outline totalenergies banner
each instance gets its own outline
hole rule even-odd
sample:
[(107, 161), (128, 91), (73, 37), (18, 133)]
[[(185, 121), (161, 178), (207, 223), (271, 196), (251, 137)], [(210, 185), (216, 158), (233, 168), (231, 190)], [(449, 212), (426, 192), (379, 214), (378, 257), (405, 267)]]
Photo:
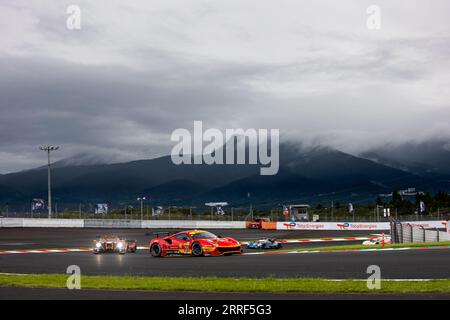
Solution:
[[(386, 222), (322, 222), (295, 222), (290, 221), (286, 222), (277, 222), (277, 230), (390, 230), (390, 223)], [(411, 224), (412, 226), (428, 228), (446, 228), (446, 221), (411, 221), (409, 222), (401, 222)]]

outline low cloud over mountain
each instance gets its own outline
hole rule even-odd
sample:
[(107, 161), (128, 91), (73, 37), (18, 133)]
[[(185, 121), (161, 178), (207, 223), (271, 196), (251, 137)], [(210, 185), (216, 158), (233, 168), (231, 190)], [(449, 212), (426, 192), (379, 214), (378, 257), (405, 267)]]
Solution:
[[(207, 201), (228, 201), (234, 205), (246, 204), (250, 201), (268, 206), (276, 206), (281, 203), (301, 201), (306, 202), (334, 201), (367, 202), (373, 201), (379, 193), (386, 193), (396, 189), (412, 187), (432, 192), (450, 190), (450, 177), (442, 174), (425, 174), (403, 170), (358, 157), (327, 147), (304, 147), (291, 143), (280, 145), (280, 172), (274, 176), (260, 176), (258, 165), (174, 165), (169, 156), (154, 159), (112, 164), (70, 165), (70, 161), (53, 169), (54, 193), (55, 200), (68, 207), (77, 205), (81, 202), (107, 202), (114, 206), (135, 202), (137, 196), (146, 195), (153, 204), (176, 205), (202, 204)], [(42, 168), (0, 176), (1, 202), (20, 203), (27, 203), (33, 198), (46, 198), (46, 169)]]

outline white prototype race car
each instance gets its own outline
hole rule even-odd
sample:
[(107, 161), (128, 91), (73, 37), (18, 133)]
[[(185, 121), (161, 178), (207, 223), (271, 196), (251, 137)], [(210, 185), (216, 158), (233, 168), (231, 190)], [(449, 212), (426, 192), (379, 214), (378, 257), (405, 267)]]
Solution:
[(378, 235), (378, 237), (368, 240), (365, 241), (361, 244), (370, 246), (371, 245), (381, 245), (383, 242), (383, 237), (384, 239), (384, 244), (391, 244), (391, 237), (388, 235)]

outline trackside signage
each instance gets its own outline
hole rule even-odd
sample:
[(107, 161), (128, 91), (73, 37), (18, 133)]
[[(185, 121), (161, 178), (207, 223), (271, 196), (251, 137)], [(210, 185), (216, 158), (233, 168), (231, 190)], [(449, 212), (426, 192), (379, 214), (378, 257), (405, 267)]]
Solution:
[[(44, 227), (42, 228), (54, 227), (61, 228), (65, 227), (74, 228), (86, 228), (90, 227), (103, 228), (110, 228), (114, 226), (119, 227), (132, 228), (200, 228), (245, 229), (247, 224), (243, 221), (200, 221), (178, 220), (154, 220), (132, 221), (135, 225), (125, 220), (92, 220), (70, 219), (40, 219), (18, 218), (0, 218), (0, 228), (11, 227)], [(386, 222), (377, 223), (365, 222), (300, 222), (274, 222), (270, 229), (274, 229), (276, 224), (276, 230), (390, 230), (390, 225)], [(449, 234), (448, 221), (412, 221), (408, 222), (403, 222), (415, 227), (422, 227), (426, 229), (446, 229)]]
[[(381, 222), (377, 223), (365, 222), (367, 223), (361, 222), (354, 223), (348, 222), (326, 222), (322, 223), (306, 222), (277, 222), (277, 230), (389, 230), (391, 225), (387, 222)], [(412, 222), (405, 222), (417, 227), (432, 228), (446, 228), (446, 221), (414, 221)]]

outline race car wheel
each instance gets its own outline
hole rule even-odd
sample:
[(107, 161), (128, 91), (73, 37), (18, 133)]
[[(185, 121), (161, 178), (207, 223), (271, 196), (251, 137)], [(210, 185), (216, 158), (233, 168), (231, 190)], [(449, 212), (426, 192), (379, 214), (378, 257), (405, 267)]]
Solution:
[(156, 243), (152, 245), (150, 249), (150, 252), (153, 257), (161, 257), (162, 251), (161, 246), (158, 244)]
[(197, 242), (195, 242), (192, 246), (192, 252), (193, 256), (198, 257), (202, 256), (203, 254), (203, 250), (201, 244)]

